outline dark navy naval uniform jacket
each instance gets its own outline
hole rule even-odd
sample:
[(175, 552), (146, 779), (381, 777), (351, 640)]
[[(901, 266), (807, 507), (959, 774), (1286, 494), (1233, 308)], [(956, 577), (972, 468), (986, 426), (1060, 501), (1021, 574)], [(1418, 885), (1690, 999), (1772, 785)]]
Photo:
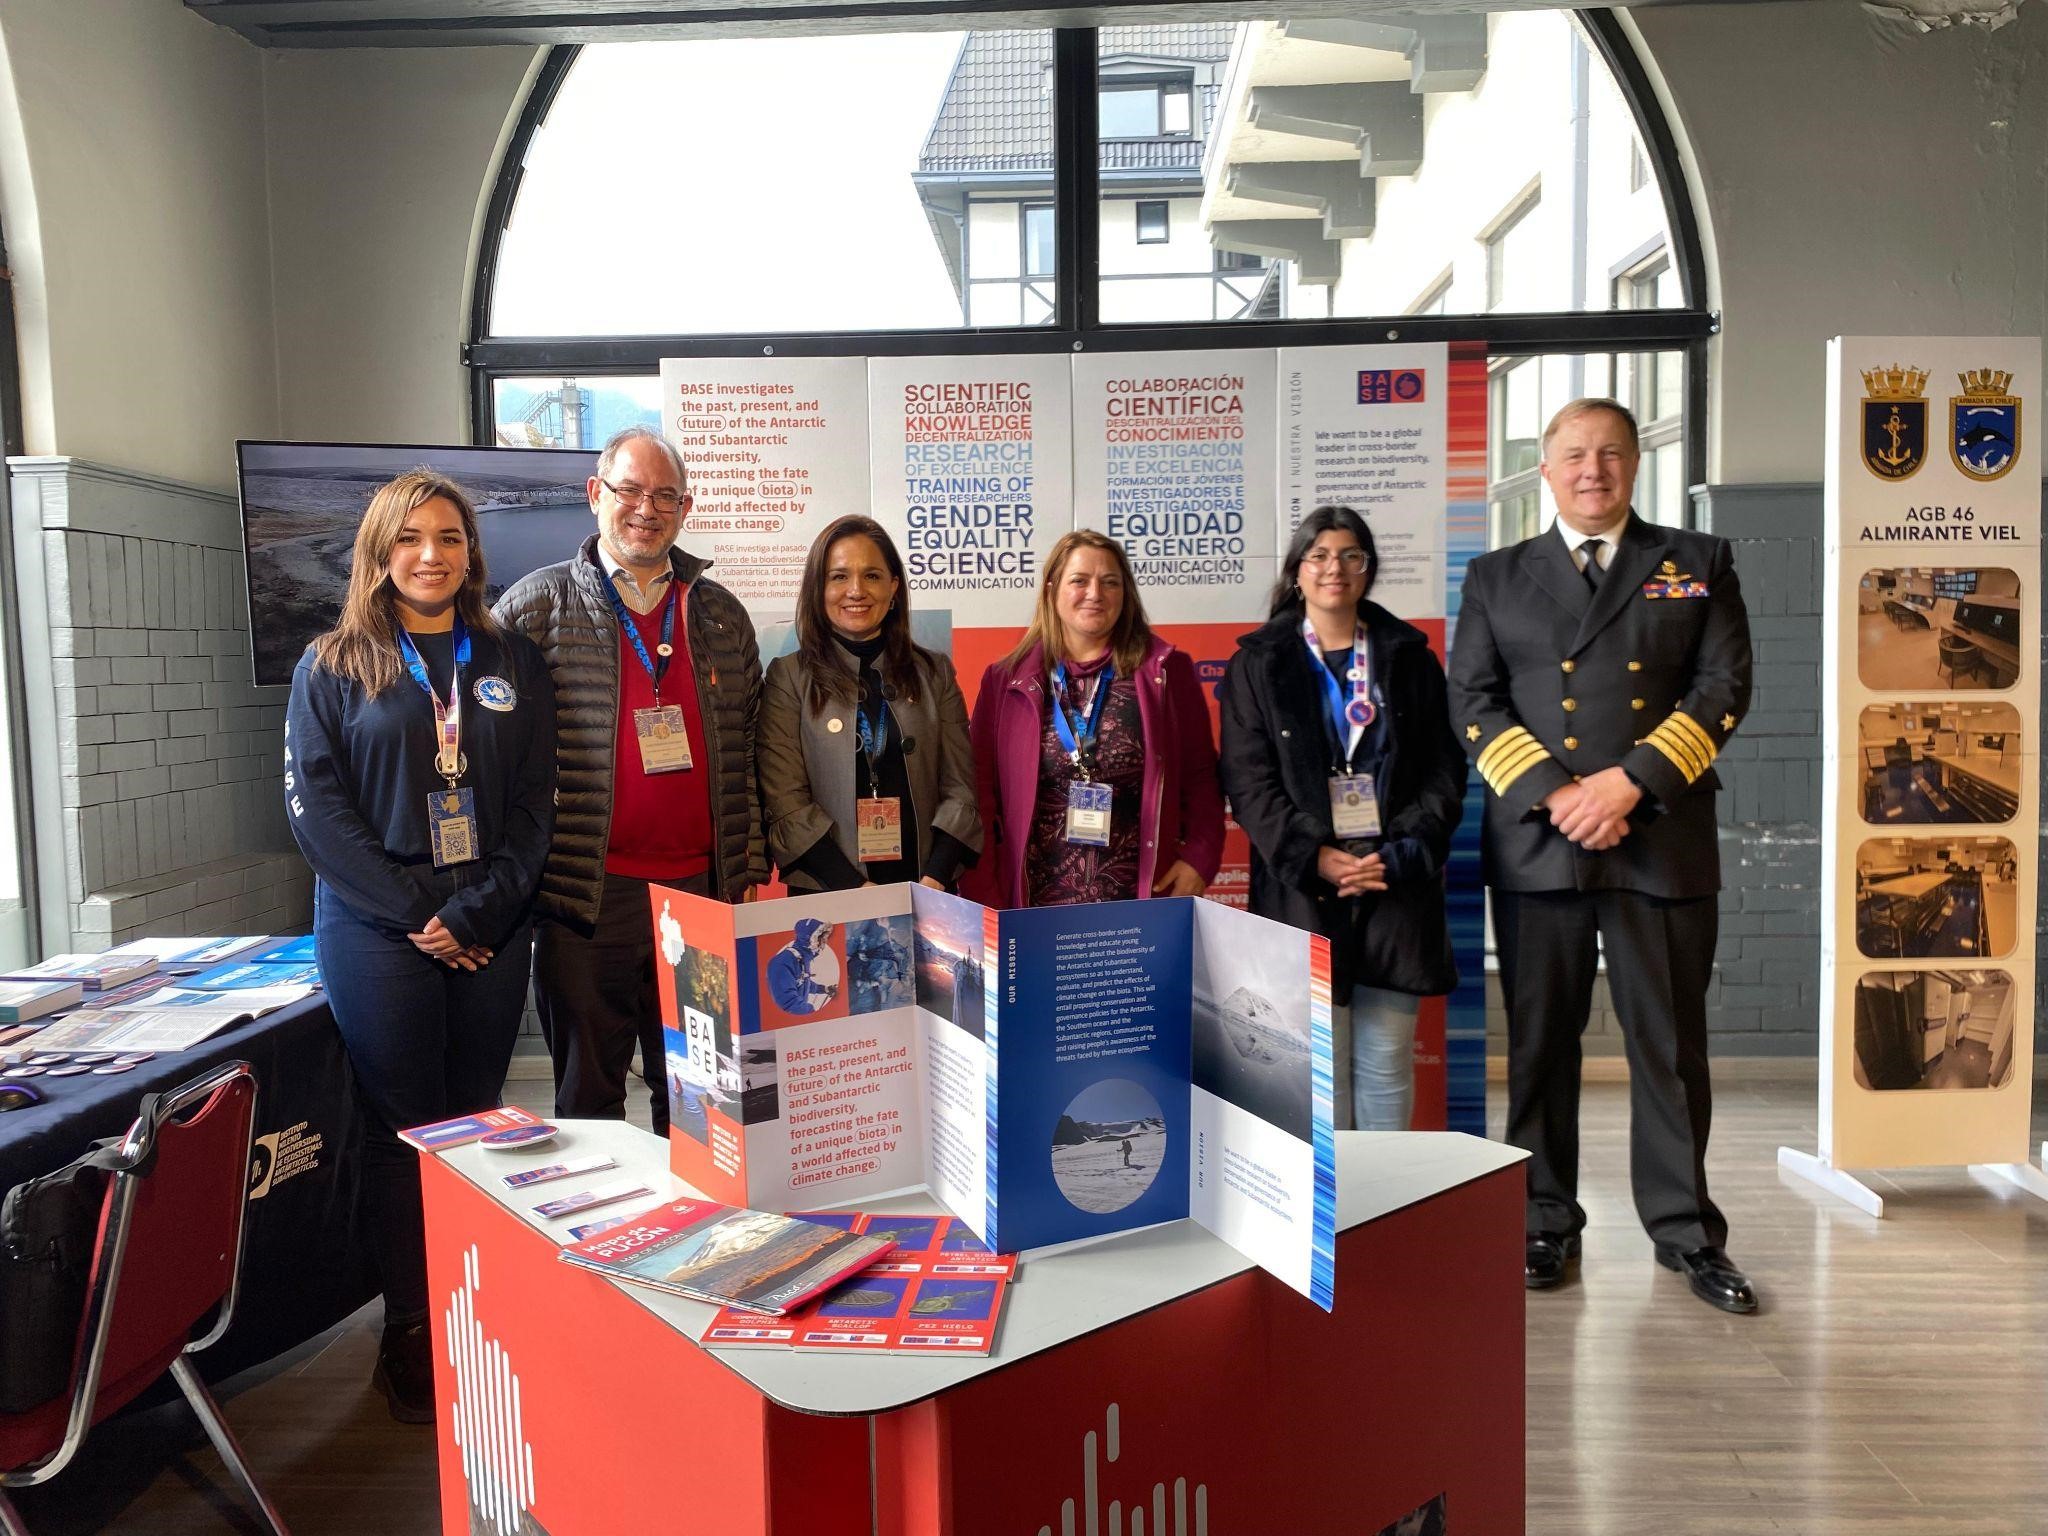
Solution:
[[(1449, 674), (1452, 722), (1487, 786), (1482, 846), (1486, 881), (1513, 891), (1630, 890), (1669, 899), (1704, 896), (1720, 889), (1712, 764), (1749, 707), (1752, 645), (1729, 542), (1711, 535), (1648, 524), (1631, 512), (1597, 594), (1590, 590), (1558, 528), (1476, 559), (1467, 567)], [(1540, 802), (1557, 787), (1619, 764), (1645, 792), (1627, 836), (1612, 849), (1593, 853), (1577, 848), (1553, 828)]]

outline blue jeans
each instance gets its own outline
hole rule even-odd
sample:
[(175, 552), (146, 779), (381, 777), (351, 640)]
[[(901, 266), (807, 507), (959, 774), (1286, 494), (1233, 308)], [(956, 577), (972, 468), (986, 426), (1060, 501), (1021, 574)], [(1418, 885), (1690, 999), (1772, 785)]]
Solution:
[[(418, 1154), (398, 1139), (397, 1130), (497, 1107), (524, 1007), (530, 969), (531, 929), (524, 925), (499, 948), (489, 965), (475, 972), (452, 969), (424, 955), (408, 940), (360, 917), (326, 886), (316, 884), (314, 932), (323, 986), (359, 1086), (365, 1121), (362, 1190), (367, 1231), (384, 1291), (386, 1322), (413, 1323), (429, 1312)], [(449, 894), (461, 883), (469, 867), (457, 866), (434, 876)]]
[(1332, 1009), (1335, 1117), (1339, 1129), (1406, 1131), (1410, 1128), (1413, 1109), (1413, 1044), (1420, 998), (1409, 994), (1361, 986), (1354, 987), (1350, 1004)]

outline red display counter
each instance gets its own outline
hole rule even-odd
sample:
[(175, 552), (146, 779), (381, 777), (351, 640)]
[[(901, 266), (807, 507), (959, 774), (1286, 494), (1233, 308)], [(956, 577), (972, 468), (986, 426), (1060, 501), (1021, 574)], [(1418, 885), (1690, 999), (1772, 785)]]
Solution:
[(423, 1159), (436, 1352), (443, 1531), (449, 1536), (656, 1536), (1257, 1536), (1285, 1532), (1379, 1533), (1441, 1499), (1449, 1529), (1511, 1536), (1524, 1530), (1523, 1178), (1518, 1151), (1455, 1133), (1340, 1134), (1336, 1310), (1327, 1315), (1190, 1221), (1025, 1256), (991, 1358), (860, 1357), (704, 1349), (695, 1342), (712, 1309), (559, 1264), (560, 1229), (528, 1208), (577, 1180), (508, 1193), (501, 1176), (520, 1167), (601, 1151), (620, 1164), (583, 1184), (634, 1176), (657, 1191), (685, 1192), (667, 1171), (666, 1144), (619, 1122), (568, 1122), (556, 1144), (512, 1157), (469, 1146)]

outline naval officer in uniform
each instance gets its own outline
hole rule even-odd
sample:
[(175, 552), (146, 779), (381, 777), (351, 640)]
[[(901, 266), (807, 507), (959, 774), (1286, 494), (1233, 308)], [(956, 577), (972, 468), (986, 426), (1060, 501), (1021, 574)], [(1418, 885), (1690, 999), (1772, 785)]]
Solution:
[(1528, 1150), (1525, 1281), (1532, 1290), (1563, 1284), (1577, 1255), (1586, 1215), (1576, 1199), (1581, 1049), (1601, 939), (1630, 1068), (1632, 1185), (1638, 1213), (1664, 1266), (1682, 1272), (1701, 1299), (1730, 1312), (1754, 1312), (1756, 1293), (1725, 1252), (1726, 1222), (1708, 1194), (1704, 1163), (1711, 1115), (1705, 1004), (1716, 944), (1719, 878), (1713, 764), (1749, 705), (1752, 660), (1747, 620), (1728, 542), (1706, 534), (1649, 525), (1630, 509), (1640, 456), (1634, 417), (1614, 400), (1580, 399), (1564, 406), (1546, 427), (1540, 471), (1559, 508), (1554, 528), (1468, 566), (1449, 676), (1453, 720), (1487, 787), (1482, 838), (1510, 1033), (1507, 1140)]

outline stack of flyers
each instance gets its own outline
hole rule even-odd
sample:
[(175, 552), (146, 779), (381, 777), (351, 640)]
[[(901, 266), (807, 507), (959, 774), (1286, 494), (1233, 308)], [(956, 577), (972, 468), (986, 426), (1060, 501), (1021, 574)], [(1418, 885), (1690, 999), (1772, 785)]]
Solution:
[(440, 1151), (474, 1142), (497, 1131), (545, 1123), (540, 1118), (516, 1106), (498, 1109), (399, 1131), (400, 1138), (421, 1150)]
[(907, 1216), (836, 1212), (808, 1214), (805, 1218), (865, 1235), (889, 1236), (898, 1246), (870, 1268), (780, 1319), (765, 1319), (735, 1307), (721, 1310), (700, 1337), (707, 1347), (788, 1348), (831, 1352), (990, 1355), (1005, 1294), (1016, 1273), (1015, 1255), (992, 1255), (965, 1224), (950, 1216)]
[(651, 1187), (629, 1177), (603, 1183), (591, 1188), (545, 1201), (532, 1207), (535, 1214), (551, 1220), (629, 1200), (653, 1195)]
[(52, 956), (36, 965), (10, 972), (2, 980), (80, 982), (85, 990), (95, 992), (119, 986), (157, 971), (158, 964), (155, 956), (142, 950), (123, 947), (99, 953), (69, 953)]
[(188, 978), (187, 985), (203, 990), (218, 991), (296, 986), (312, 988), (321, 985), (317, 963), (308, 961), (265, 963), (254, 961), (233, 963), (215, 967)]
[(257, 945), (269, 942), (264, 935), (234, 937), (176, 937), (148, 938), (132, 941), (126, 948), (155, 955), (161, 970), (175, 974), (188, 974), (209, 969)]
[(263, 965), (310, 965), (316, 962), (315, 939), (309, 934), (278, 941), (257, 953), (244, 957), (247, 963)]
[(889, 1239), (858, 1236), (840, 1228), (776, 1214), (688, 1199), (668, 1203), (611, 1231), (560, 1251), (560, 1260), (622, 1280), (756, 1314), (781, 1315), (866, 1267), (890, 1248)]

